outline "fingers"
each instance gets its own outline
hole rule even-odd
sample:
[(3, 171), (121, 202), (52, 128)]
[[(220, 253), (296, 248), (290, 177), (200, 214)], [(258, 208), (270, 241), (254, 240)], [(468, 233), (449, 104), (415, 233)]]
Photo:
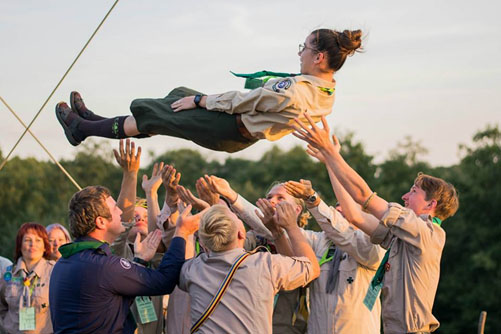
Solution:
[(151, 237), (148, 244), (152, 246), (152, 248), (156, 249), (160, 243), (161, 239), (161, 231), (158, 229), (156, 229), (156, 230), (148, 234), (148, 236), (149, 238), (151, 234)]
[(141, 240), (141, 237), (139, 232), (137, 232), (136, 237), (134, 243), (135, 247), (140, 244)]
[(119, 152), (115, 149), (113, 149), (113, 153), (117, 163), (120, 165), (121, 165), (121, 158)]
[(191, 212), (192, 206), (190, 203), (189, 205), (184, 208), (184, 209), (180, 214), (180, 218), (184, 218), (183, 219), (187, 217)]
[(269, 201), (265, 199), (258, 199), (258, 200), (256, 203), (256, 204), (261, 211), (264, 216), (266, 217), (270, 217), (274, 216), (275, 212), (275, 209)]

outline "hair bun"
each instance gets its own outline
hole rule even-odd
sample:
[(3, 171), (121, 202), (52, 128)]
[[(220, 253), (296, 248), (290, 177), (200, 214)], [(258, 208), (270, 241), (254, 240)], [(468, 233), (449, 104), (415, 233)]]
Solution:
[(342, 49), (344, 49), (348, 55), (352, 55), (359, 49), (361, 49), (362, 39), (362, 31), (360, 30), (344, 30), (341, 34), (337, 35), (339, 36), (339, 44)]

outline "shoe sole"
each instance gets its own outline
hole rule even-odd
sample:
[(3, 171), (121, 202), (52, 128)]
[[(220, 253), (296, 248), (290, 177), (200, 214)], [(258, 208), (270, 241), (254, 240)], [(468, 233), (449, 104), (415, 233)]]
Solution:
[[(75, 94), (77, 92), (72, 91), (70, 94), (70, 103), (71, 109), (75, 112), (82, 118), (86, 120), (91, 120), (90, 118), (86, 117), (85, 112), (81, 113), (80, 113), (78, 108), (76, 106), (74, 102)], [(83, 103), (83, 98), (82, 101)]]
[(68, 125), (64, 122), (62, 115), (61, 115), (63, 111), (60, 108), (58, 102), (55, 109), (56, 117), (63, 128), (64, 130), (65, 135), (70, 144), (74, 146), (78, 146), (81, 142), (76, 140), (73, 136), (72, 132)]

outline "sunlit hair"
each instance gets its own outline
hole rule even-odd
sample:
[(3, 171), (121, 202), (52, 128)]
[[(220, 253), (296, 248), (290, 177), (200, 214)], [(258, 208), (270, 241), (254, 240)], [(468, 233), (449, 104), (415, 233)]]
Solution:
[[(306, 226), (308, 223), (308, 221), (311, 217), (311, 215), (307, 209), (305, 201), (303, 199), (297, 198), (291, 195), (294, 199), (294, 200), (297, 205), (301, 206), (301, 211), (299, 215), (298, 214), (297, 222), (298, 226), (302, 228)], [(274, 181), (268, 188), (266, 192), (267, 196), (274, 187), (278, 186), (282, 186), (283, 187), (285, 182), (279, 181)]]
[(72, 240), (68, 230), (62, 225), (58, 223), (54, 223), (52, 224), (51, 224), (46, 227), (47, 235), (49, 235), (50, 234), (52, 230), (58, 229), (62, 231), (65, 236), (67, 244), (68, 243), (72, 241)]
[(425, 192), (427, 201), (434, 199), (437, 201), (437, 205), (435, 209), (435, 214), (439, 219), (444, 220), (449, 217), (454, 215), (458, 209), (459, 203), (458, 195), (453, 185), (439, 178), (424, 174), (420, 172), (414, 181), (414, 184)]
[(84, 237), (94, 230), (96, 226), (95, 222), (98, 217), (102, 217), (106, 219), (111, 219), (112, 217), (111, 213), (106, 203), (106, 199), (110, 196), (110, 192), (106, 187), (100, 186), (89, 186), (74, 194), (69, 203), (69, 227), (71, 234), (74, 238)]
[(24, 235), (30, 231), (40, 237), (43, 241), (45, 250), (42, 256), (46, 259), (48, 259), (50, 252), (50, 247), (46, 230), (44, 226), (40, 224), (31, 222), (29, 223), (25, 223), (19, 228), (16, 239), (14, 258), (16, 262), (22, 255), (22, 242)]
[(198, 234), (202, 244), (210, 250), (216, 252), (227, 250), (228, 246), (232, 244), (236, 240), (237, 234), (237, 226), (234, 220), (231, 218), (229, 209), (226, 206), (218, 204), (213, 206), (206, 212), (205, 212), (201, 218)]
[(356, 52), (361, 50), (362, 36), (362, 30), (344, 30), (343, 32), (327, 29), (319, 29), (312, 32), (313, 38), (312, 43), (316, 50), (320, 52), (326, 52), (327, 54), (329, 68), (337, 72), (342, 67), (345, 62), (347, 57), (352, 55)]

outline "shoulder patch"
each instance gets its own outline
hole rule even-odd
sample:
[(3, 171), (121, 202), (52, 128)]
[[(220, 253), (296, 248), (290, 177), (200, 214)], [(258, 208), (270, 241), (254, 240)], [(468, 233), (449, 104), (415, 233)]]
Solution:
[(286, 79), (279, 81), (274, 84), (273, 83), (272, 89), (276, 92), (280, 92), (281, 89), (286, 90), (292, 85), (292, 83), (291, 79), (288, 78)]
[(123, 268), (127, 270), (131, 268), (131, 264), (127, 259), (123, 258), (120, 259), (120, 264)]

